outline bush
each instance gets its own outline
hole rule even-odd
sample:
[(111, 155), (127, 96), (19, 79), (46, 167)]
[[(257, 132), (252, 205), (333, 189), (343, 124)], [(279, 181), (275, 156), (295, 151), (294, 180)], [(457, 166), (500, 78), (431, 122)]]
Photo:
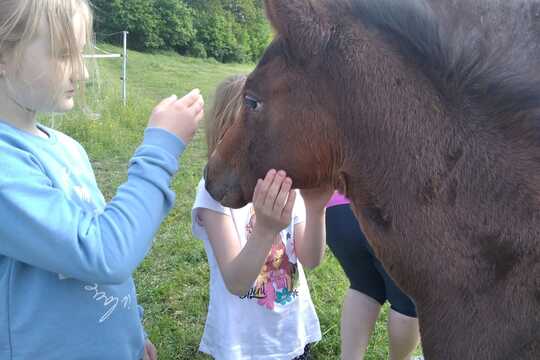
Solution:
[(208, 57), (205, 47), (202, 43), (198, 42), (195, 42), (191, 47), (187, 53), (189, 55), (194, 57), (203, 58), (203, 59)]

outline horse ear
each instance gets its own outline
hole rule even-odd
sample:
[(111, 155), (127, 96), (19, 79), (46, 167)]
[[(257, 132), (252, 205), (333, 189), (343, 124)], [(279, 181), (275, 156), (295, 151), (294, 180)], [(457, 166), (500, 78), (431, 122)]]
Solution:
[(265, 5), (267, 17), (277, 33), (285, 39), (289, 45), (293, 46), (292, 50), (301, 49), (299, 53), (311, 56), (315, 55), (326, 46), (331, 36), (332, 28), (328, 14), (321, 2), (316, 0), (265, 0)]

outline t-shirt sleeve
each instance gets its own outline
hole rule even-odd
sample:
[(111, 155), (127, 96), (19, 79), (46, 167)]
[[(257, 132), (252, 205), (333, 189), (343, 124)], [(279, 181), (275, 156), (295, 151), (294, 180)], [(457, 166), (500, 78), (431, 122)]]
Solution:
[(230, 214), (229, 209), (223, 206), (213, 198), (208, 192), (205, 187), (205, 183), (204, 179), (201, 179), (198, 185), (195, 200), (192, 209), (192, 232), (195, 237), (202, 240), (206, 237), (206, 232), (204, 228), (204, 225), (199, 215), (199, 209), (207, 209), (229, 216)]
[(292, 224), (295, 225), (299, 223), (304, 223), (306, 220), (306, 215), (305, 204), (299, 190), (295, 190), (296, 192), (296, 197), (292, 215)]

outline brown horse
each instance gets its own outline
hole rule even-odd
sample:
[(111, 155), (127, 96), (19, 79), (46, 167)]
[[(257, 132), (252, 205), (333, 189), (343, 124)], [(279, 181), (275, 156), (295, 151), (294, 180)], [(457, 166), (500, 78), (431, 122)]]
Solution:
[(313, 188), (330, 183), (352, 199), (355, 212), (375, 252), (396, 282), (414, 298), (418, 309), (424, 352), (428, 359), (540, 359), (540, 86), (536, 59), (528, 58), (527, 36), (484, 36), (489, 30), (456, 24), (459, 16), (449, 16), (443, 22), (424, 0), (266, 0), (267, 15), (277, 34), (245, 85), (245, 106), (241, 117), (228, 131), (209, 160), (206, 174), (208, 191), (226, 206), (239, 207), (250, 201), (256, 180), (270, 168), (284, 168), (299, 188)]

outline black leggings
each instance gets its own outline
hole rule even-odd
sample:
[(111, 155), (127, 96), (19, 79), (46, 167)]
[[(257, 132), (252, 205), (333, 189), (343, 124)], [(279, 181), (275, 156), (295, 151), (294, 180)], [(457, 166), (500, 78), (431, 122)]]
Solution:
[(399, 289), (383, 268), (382, 264), (377, 259), (360, 228), (349, 204), (331, 207), (326, 210), (326, 236), (328, 245), (342, 267), (350, 282), (350, 288), (358, 291), (378, 301), (382, 305), (387, 299), (393, 310), (410, 317), (417, 317), (415, 305), (407, 295)]

